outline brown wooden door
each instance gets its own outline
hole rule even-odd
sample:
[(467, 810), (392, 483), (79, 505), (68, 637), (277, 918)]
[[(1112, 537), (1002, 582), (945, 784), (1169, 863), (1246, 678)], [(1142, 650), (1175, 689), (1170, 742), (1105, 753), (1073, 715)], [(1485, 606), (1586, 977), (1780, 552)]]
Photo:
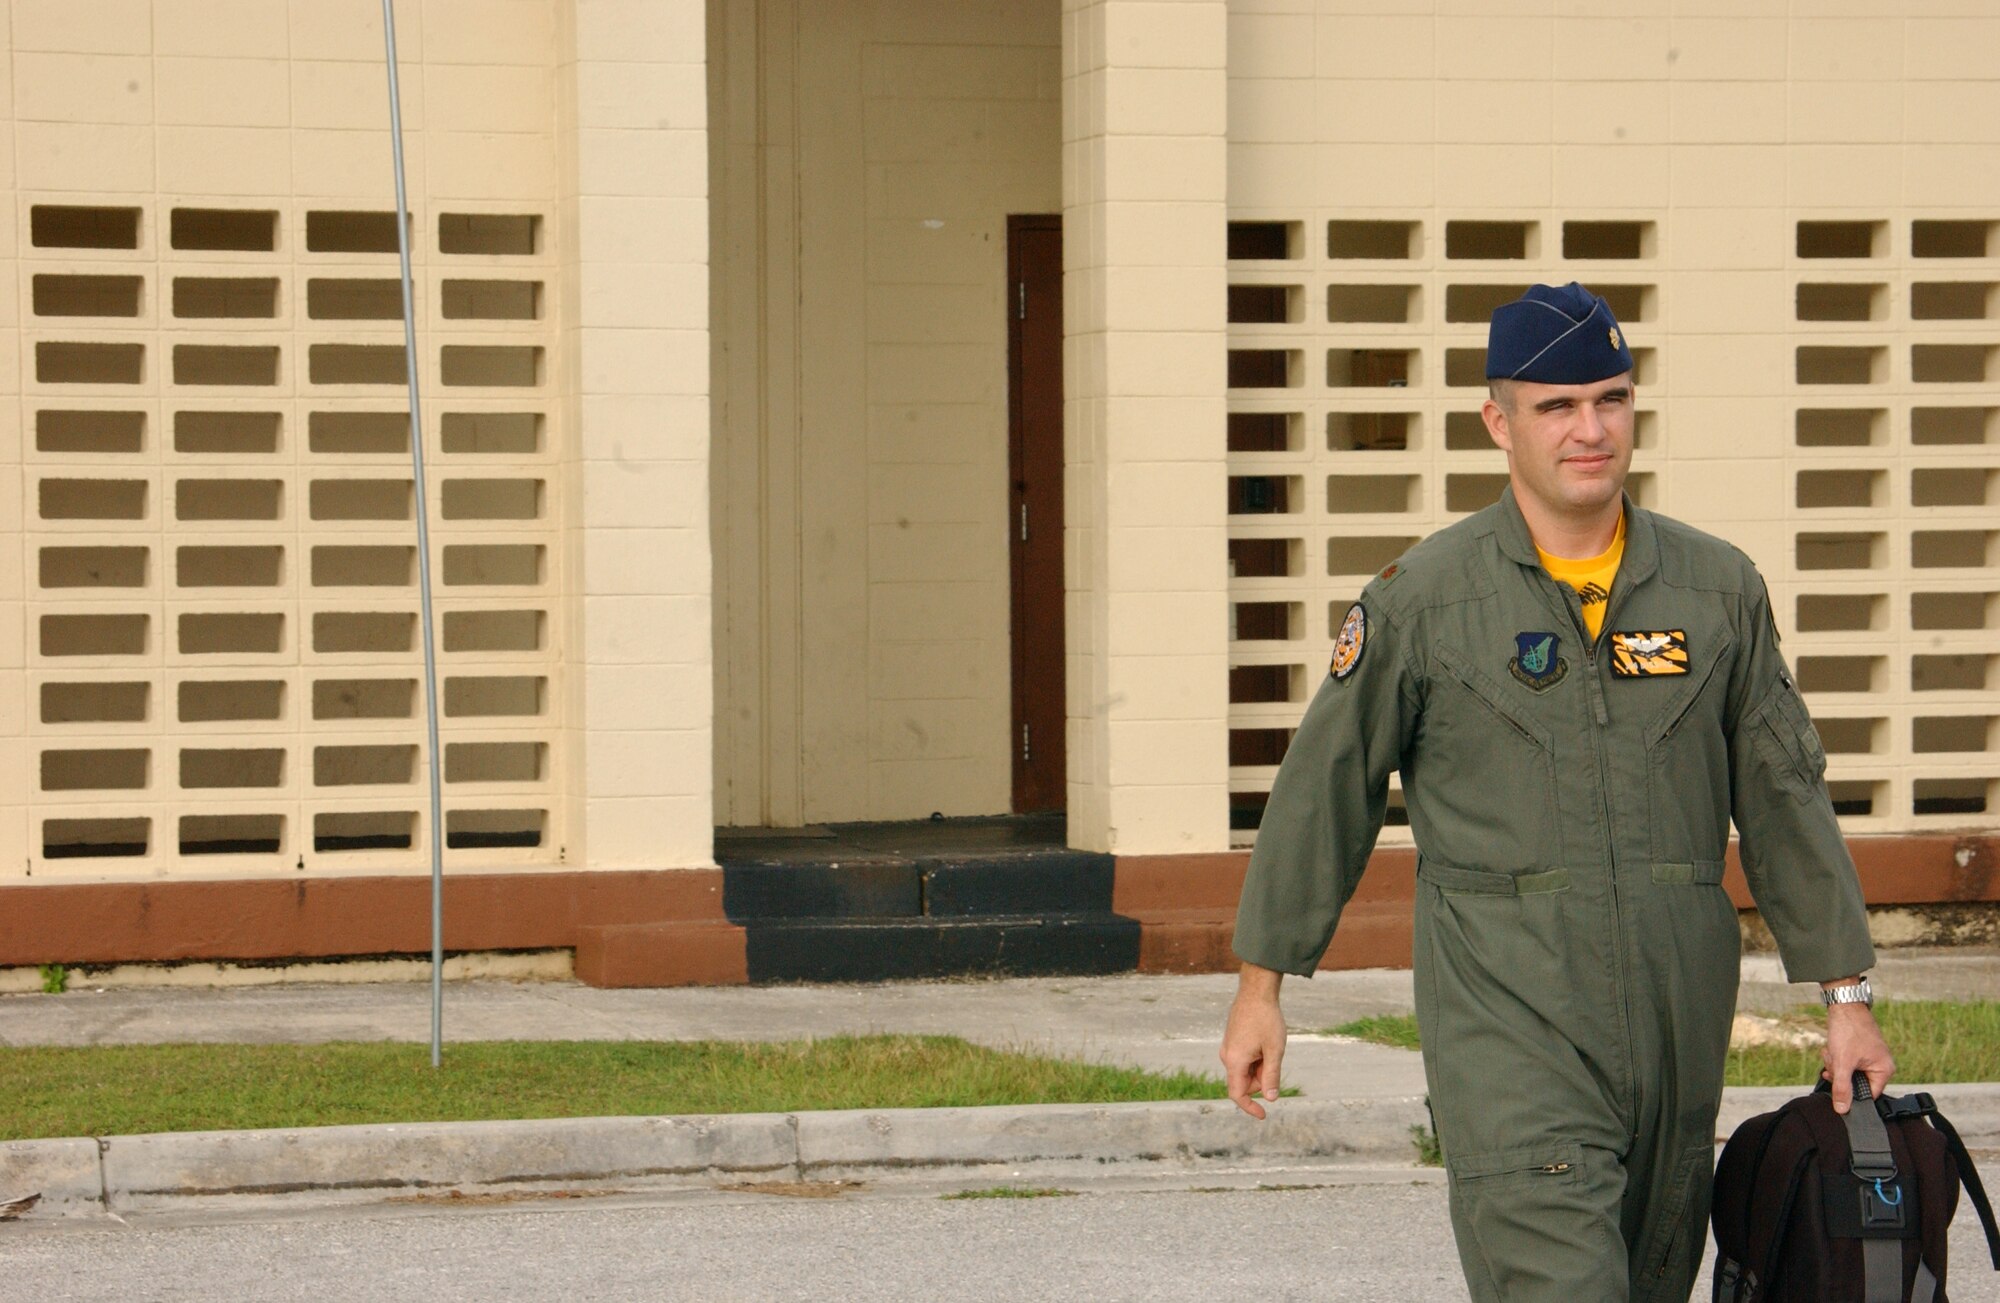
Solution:
[(1012, 645), (1013, 805), (1021, 813), (1061, 810), (1066, 803), (1062, 343), (1063, 339), (1061, 225), (1058, 215), (1009, 216), (1010, 521)]

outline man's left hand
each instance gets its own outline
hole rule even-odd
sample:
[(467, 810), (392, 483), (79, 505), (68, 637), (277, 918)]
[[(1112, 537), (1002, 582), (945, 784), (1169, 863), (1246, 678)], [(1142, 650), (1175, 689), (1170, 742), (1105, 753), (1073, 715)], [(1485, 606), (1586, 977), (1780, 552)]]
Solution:
[(1822, 1055), (1825, 1072), (1831, 1083), (1832, 1103), (1837, 1114), (1846, 1114), (1851, 1106), (1854, 1074), (1860, 1072), (1866, 1075), (1872, 1097), (1880, 1098), (1895, 1072), (1894, 1059), (1870, 1008), (1862, 1004), (1836, 1004), (1827, 1009), (1827, 1040)]

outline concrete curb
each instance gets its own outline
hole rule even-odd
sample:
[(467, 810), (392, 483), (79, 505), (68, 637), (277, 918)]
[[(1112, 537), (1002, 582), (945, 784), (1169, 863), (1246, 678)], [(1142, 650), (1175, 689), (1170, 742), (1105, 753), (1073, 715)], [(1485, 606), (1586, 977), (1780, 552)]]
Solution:
[(39, 1192), (42, 1200), (28, 1216), (40, 1219), (104, 1211), (104, 1185), (99, 1142), (89, 1137), (47, 1140), (0, 1142), (0, 1201)]
[[(296, 1203), (364, 1202), (436, 1192), (533, 1194), (561, 1189), (671, 1190), (772, 1180), (1012, 1180), (1343, 1165), (1400, 1166), (1413, 1161), (1411, 1128), (1429, 1122), (1421, 1096), (1347, 1100), (1293, 1098), (1280, 1101), (1261, 1125), (1220, 1101), (543, 1120), (332, 1127), (258, 1132), (180, 1133), (0, 1143), (0, 1196), (42, 1192), (33, 1219), (215, 1207), (281, 1197)], [(2000, 1082), (1927, 1087), (1973, 1149), (2000, 1149)], [(1777, 1107), (1800, 1091), (1782, 1087), (1729, 1089), (1716, 1127), (1720, 1141), (1745, 1118)]]
[(1285, 1100), (1260, 1127), (1222, 1101), (665, 1117), (598, 1118), (330, 1127), (272, 1131), (180, 1133), (20, 1142), (0, 1145), (0, 1193), (43, 1192), (33, 1218), (187, 1210), (281, 1197), (296, 1203), (364, 1202), (435, 1192), (487, 1193), (596, 1188), (664, 1190), (772, 1180), (870, 1180), (1082, 1175), (1174, 1168), (1278, 1167), (1306, 1162), (1404, 1164), (1414, 1157), (1409, 1128), (1426, 1116), (1421, 1097), (1347, 1101)]

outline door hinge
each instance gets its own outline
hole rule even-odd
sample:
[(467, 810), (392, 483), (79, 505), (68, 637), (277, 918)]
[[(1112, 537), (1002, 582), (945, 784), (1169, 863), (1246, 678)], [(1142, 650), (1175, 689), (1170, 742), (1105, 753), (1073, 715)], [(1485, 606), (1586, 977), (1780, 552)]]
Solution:
[(1019, 527), (1020, 541), (1025, 543), (1029, 538), (1028, 507), (1024, 501), (1020, 506), (1020, 518)]
[(1022, 726), (1022, 759), (1025, 763), (1031, 760), (1030, 725), (1025, 722)]
[(1026, 313), (1026, 288), (1025, 281), (1018, 281), (1017, 286), (1017, 319), (1024, 320)]

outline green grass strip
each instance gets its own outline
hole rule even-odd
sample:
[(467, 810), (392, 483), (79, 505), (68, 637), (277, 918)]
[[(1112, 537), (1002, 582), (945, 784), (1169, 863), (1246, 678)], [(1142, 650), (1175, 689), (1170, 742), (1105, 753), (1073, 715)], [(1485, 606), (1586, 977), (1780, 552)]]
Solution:
[(1331, 1029), (1327, 1034), (1348, 1036), (1379, 1044), (1411, 1050), (1420, 1049), (1417, 1021), (1413, 1015), (1385, 1015), (1363, 1018)]
[[(1953, 1002), (1913, 1001), (1883, 1003), (1874, 1011), (1897, 1061), (1897, 1081), (1930, 1084), (2000, 1080), (2000, 1001)], [(1773, 1045), (1730, 1050), (1725, 1072), (1727, 1086), (1810, 1085), (1818, 1076), (1821, 1061), (1818, 1049), (1789, 1049)], [(1407, 1049), (1420, 1048), (1416, 1019), (1406, 1015), (1362, 1019), (1329, 1029), (1331, 1033)], [(1804, 1005), (1782, 1020), (1824, 1030), (1825, 1013), (1822, 1009)]]
[(0, 1140), (198, 1130), (261, 1129), (367, 1123), (1175, 1100), (1223, 1098), (1221, 1081), (1184, 1072), (1164, 1073), (985, 1048), (943, 1036), (857, 1036), (786, 1042), (475, 1042), (446, 1045), (442, 1070), (430, 1069), (427, 1046), (385, 1043), (164, 1045), (0, 1048)]

